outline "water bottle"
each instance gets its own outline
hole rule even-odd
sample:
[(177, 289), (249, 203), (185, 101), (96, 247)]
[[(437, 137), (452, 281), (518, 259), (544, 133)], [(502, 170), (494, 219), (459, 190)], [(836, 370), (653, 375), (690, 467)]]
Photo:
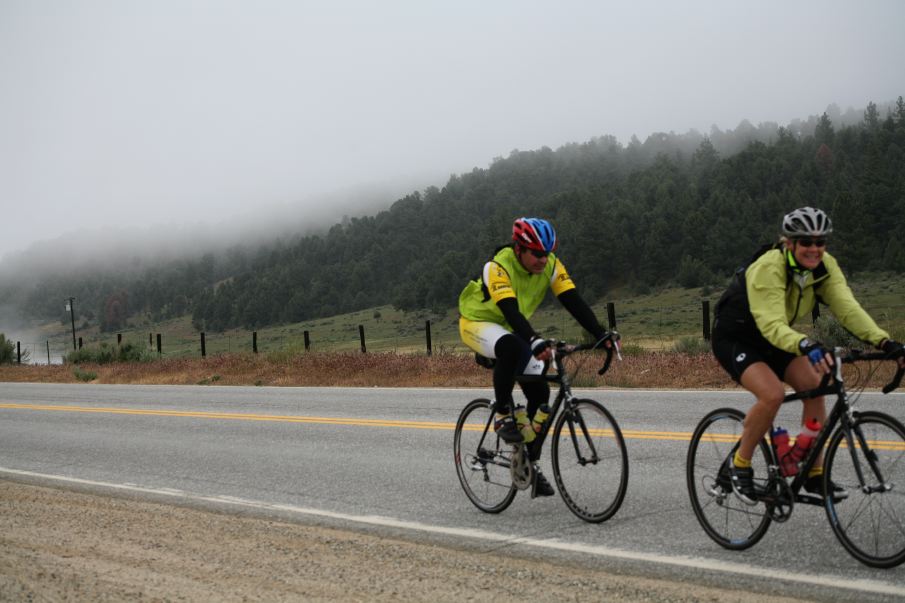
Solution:
[(779, 461), (780, 469), (784, 476), (793, 476), (797, 474), (798, 469), (796, 464), (789, 459), (788, 454), (791, 448), (789, 441), (789, 436), (787, 430), (781, 427), (776, 427), (772, 432), (771, 437), (775, 448), (776, 456)]
[(788, 460), (783, 463), (794, 464), (797, 470), (798, 466), (804, 459), (807, 454), (820, 430), (821, 426), (817, 420), (812, 418), (807, 421), (801, 432), (797, 437), (794, 445), (786, 456)]
[(522, 406), (517, 406), (514, 412), (514, 415), (519, 432), (523, 435), (524, 441), (526, 444), (531, 442), (535, 439), (536, 435), (527, 416), (526, 409)]
[(546, 403), (539, 406), (532, 420), (532, 425), (534, 433), (540, 433), (543, 425), (549, 417), (551, 409)]

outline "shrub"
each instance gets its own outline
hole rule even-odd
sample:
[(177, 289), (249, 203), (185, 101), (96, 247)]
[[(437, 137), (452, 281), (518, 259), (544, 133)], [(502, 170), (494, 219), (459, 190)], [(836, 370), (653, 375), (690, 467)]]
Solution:
[(641, 345), (633, 343), (622, 343), (621, 348), (621, 352), (623, 356), (636, 356), (641, 355), (645, 353), (645, 349)]
[(700, 338), (692, 336), (687, 336), (681, 338), (674, 343), (674, 352), (692, 355), (701, 355), (710, 353), (710, 346), (708, 342)]
[(821, 315), (814, 324), (813, 333), (814, 338), (827, 346), (833, 347), (837, 346), (844, 347), (865, 347), (862, 343), (839, 323), (833, 316), (827, 316)]
[(84, 348), (69, 353), (66, 357), (66, 362), (74, 364), (86, 363), (105, 364), (116, 362), (145, 362), (153, 360), (153, 354), (130, 343), (115, 347), (105, 342), (97, 348)]
[(76, 378), (81, 381), (87, 382), (95, 380), (97, 378), (97, 374), (93, 372), (89, 371), (83, 371), (78, 367), (74, 367), (73, 373)]
[(13, 342), (7, 340), (5, 334), (0, 333), (0, 364), (8, 364), (16, 361), (15, 347)]
[[(0, 364), (11, 364), (16, 363), (18, 359), (17, 356), (16, 344), (11, 340), (7, 340), (5, 334), (0, 333)], [(21, 359), (23, 363), (27, 362), (30, 358), (30, 354), (28, 350), (23, 350), (21, 353)]]

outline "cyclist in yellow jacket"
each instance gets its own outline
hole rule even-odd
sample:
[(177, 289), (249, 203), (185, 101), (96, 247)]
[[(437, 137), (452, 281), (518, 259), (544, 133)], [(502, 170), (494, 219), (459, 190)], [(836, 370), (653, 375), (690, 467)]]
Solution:
[[(579, 323), (599, 341), (606, 334), (593, 312), (580, 296), (565, 267), (553, 252), (557, 246), (556, 232), (548, 221), (536, 218), (519, 218), (513, 222), (512, 244), (498, 248), (492, 259), (484, 265), (481, 276), (466, 285), (459, 297), (460, 335), (464, 343), (481, 357), (493, 360), (493, 381), (498, 419), (495, 428), (500, 437), (510, 443), (521, 443), (523, 439), (512, 413), (514, 404), (512, 396), (516, 375), (542, 374), (550, 357), (549, 343), (535, 331), (528, 321), (550, 289)], [(549, 385), (543, 382), (519, 383), (528, 401), (526, 412), (528, 421), (532, 420), (540, 407), (548, 401), (550, 393)], [(539, 495), (552, 495), (554, 491), (547, 480), (538, 472), (535, 493)]]
[[(856, 301), (836, 260), (826, 250), (827, 236), (833, 231), (829, 217), (820, 209), (802, 207), (784, 216), (781, 244), (761, 255), (738, 275), (716, 305), (712, 344), (715, 357), (732, 378), (755, 395), (756, 401), (746, 416), (739, 447), (733, 458), (727, 459), (720, 478), (729, 482), (737, 495), (748, 504), (756, 504), (751, 461), (755, 449), (771, 426), (785, 395), (783, 381), (799, 392), (816, 388), (824, 374), (830, 372), (833, 360), (823, 344), (812, 340), (792, 326), (797, 319), (810, 315), (818, 299), (827, 305), (842, 325), (859, 339), (877, 346), (905, 365), (903, 346), (881, 329)], [(803, 400), (802, 426), (810, 417), (823, 424), (827, 416), (823, 397)], [(804, 485), (806, 491), (815, 495), (821, 493), (822, 467), (819, 463), (809, 475)], [(836, 500), (844, 499), (848, 492), (831, 482), (827, 489)]]

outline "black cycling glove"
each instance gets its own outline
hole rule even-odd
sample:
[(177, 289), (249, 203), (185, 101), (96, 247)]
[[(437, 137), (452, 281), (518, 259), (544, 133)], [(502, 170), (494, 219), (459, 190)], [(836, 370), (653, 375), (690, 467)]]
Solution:
[(823, 360), (827, 351), (821, 343), (811, 340), (807, 338), (803, 338), (799, 343), (798, 347), (802, 355), (807, 355), (812, 365), (813, 364), (817, 364)]
[(891, 339), (886, 339), (880, 347), (890, 358), (897, 358), (905, 356), (905, 347), (903, 344)]

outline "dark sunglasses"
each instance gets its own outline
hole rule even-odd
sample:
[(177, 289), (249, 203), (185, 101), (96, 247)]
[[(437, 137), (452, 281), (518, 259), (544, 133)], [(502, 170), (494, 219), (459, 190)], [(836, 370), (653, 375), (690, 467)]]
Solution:
[(812, 239), (808, 239), (802, 238), (795, 241), (802, 246), (808, 248), (814, 246), (821, 247), (825, 247), (827, 242), (826, 238)]
[(543, 258), (548, 256), (549, 252), (545, 251), (537, 250), (533, 249), (529, 249), (530, 253), (536, 258), (538, 259)]

